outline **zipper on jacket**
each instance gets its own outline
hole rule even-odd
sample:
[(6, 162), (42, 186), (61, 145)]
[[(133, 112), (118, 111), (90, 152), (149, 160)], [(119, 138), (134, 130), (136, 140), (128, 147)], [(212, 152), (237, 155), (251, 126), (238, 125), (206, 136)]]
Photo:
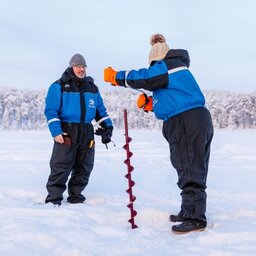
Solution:
[(86, 111), (85, 102), (84, 91), (85, 85), (81, 87), (80, 90), (80, 104), (81, 110), (80, 123), (83, 124), (85, 123), (85, 115)]

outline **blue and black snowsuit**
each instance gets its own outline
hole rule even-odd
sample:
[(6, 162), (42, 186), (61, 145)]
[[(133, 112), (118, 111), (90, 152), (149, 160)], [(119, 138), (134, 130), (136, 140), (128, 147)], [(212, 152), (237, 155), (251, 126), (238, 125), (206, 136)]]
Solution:
[(48, 195), (45, 201), (46, 203), (51, 202), (55, 204), (61, 204), (63, 197), (62, 195), (66, 188), (66, 183), (71, 172), (71, 174), (68, 184), (68, 196), (67, 200), (72, 203), (84, 202), (85, 198), (81, 193), (88, 184), (90, 174), (93, 168), (95, 151), (94, 146), (94, 130), (91, 121), (95, 119), (109, 136), (112, 137), (113, 124), (106, 111), (102, 98), (98, 89), (91, 77), (87, 77), (80, 79), (74, 75), (72, 68), (67, 68), (60, 79), (52, 84), (49, 89), (46, 99), (45, 115), (47, 119), (49, 129), (53, 137), (62, 134), (64, 139), (64, 144), (60, 144), (54, 141), (54, 145), (50, 163), (51, 172), (46, 186), (48, 191)]
[(206, 222), (206, 191), (205, 193), (210, 151), (210, 146), (213, 135), (213, 128), (210, 112), (204, 107), (205, 99), (195, 79), (189, 70), (190, 60), (187, 50), (179, 49), (175, 50), (171, 49), (163, 60), (151, 63), (150, 67), (137, 70), (125, 71), (119, 71), (116, 75), (116, 81), (118, 85), (135, 88), (137, 89), (142, 88), (153, 92), (153, 110), (157, 118), (163, 119), (163, 135), (169, 143), (171, 161), (178, 174), (178, 186), (182, 190), (181, 194), (182, 200), (181, 209), (181, 213), (185, 219), (191, 219)]

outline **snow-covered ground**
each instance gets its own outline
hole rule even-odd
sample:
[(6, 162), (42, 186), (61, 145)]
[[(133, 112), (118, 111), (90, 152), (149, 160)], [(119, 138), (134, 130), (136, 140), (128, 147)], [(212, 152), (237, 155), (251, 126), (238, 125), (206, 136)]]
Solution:
[(122, 148), (124, 141), (123, 130), (117, 130), (114, 134), (115, 148), (112, 144), (107, 151), (97, 138), (96, 162), (89, 184), (84, 193), (87, 198), (86, 204), (71, 205), (66, 202), (67, 193), (61, 208), (43, 204), (46, 194), (45, 184), (49, 174), (49, 160), (52, 148), (52, 141), (48, 131), (12, 132), (0, 131), (0, 256), (43, 256), (48, 255), (55, 256), (120, 256), (145, 255), (149, 256), (164, 255), (195, 255), (226, 256), (239, 255), (244, 256), (255, 255), (256, 249), (256, 130), (216, 130), (212, 148), (208, 180), (208, 201), (207, 214), (209, 221), (207, 230), (203, 232), (196, 232), (183, 235), (176, 235), (171, 232), (172, 223), (167, 220), (170, 213), (177, 213), (180, 205), (180, 192), (176, 184), (177, 180), (176, 172), (170, 164), (168, 145), (162, 137), (161, 131), (137, 130), (131, 130), (130, 135), (133, 139), (129, 146), (134, 154), (131, 161), (135, 169), (133, 173), (133, 179), (136, 183), (133, 192), (137, 199), (133, 205), (139, 214), (135, 217), (135, 222), (140, 228), (131, 230), (129, 222), (129, 210), (126, 206), (128, 202), (127, 181), (124, 177), (127, 171), (124, 162), (125, 152)]

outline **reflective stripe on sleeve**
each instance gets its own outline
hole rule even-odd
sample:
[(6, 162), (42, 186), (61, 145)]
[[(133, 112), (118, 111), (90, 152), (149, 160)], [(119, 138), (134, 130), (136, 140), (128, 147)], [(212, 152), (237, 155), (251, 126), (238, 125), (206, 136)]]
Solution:
[(61, 120), (57, 118), (53, 118), (51, 119), (47, 122), (48, 124), (48, 125), (53, 122), (59, 121)]
[(180, 66), (182, 67), (178, 67), (173, 69), (168, 70), (168, 74), (174, 73), (182, 70), (188, 70), (188, 67), (184, 66)]
[(107, 116), (100, 119), (100, 120), (96, 122), (98, 125), (102, 122), (106, 120), (107, 119), (111, 119), (109, 118), (111, 117)]
[(125, 74), (125, 87), (130, 88), (132, 87), (130, 86), (129, 85), (127, 82), (127, 78), (128, 74), (130, 71), (126, 71)]

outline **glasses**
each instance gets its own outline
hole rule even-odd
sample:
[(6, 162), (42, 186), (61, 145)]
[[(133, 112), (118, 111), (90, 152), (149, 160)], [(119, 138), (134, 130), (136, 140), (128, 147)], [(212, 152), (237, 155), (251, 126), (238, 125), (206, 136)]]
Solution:
[(81, 69), (85, 69), (86, 67), (82, 65), (78, 65), (73, 67), (76, 67), (74, 68)]

